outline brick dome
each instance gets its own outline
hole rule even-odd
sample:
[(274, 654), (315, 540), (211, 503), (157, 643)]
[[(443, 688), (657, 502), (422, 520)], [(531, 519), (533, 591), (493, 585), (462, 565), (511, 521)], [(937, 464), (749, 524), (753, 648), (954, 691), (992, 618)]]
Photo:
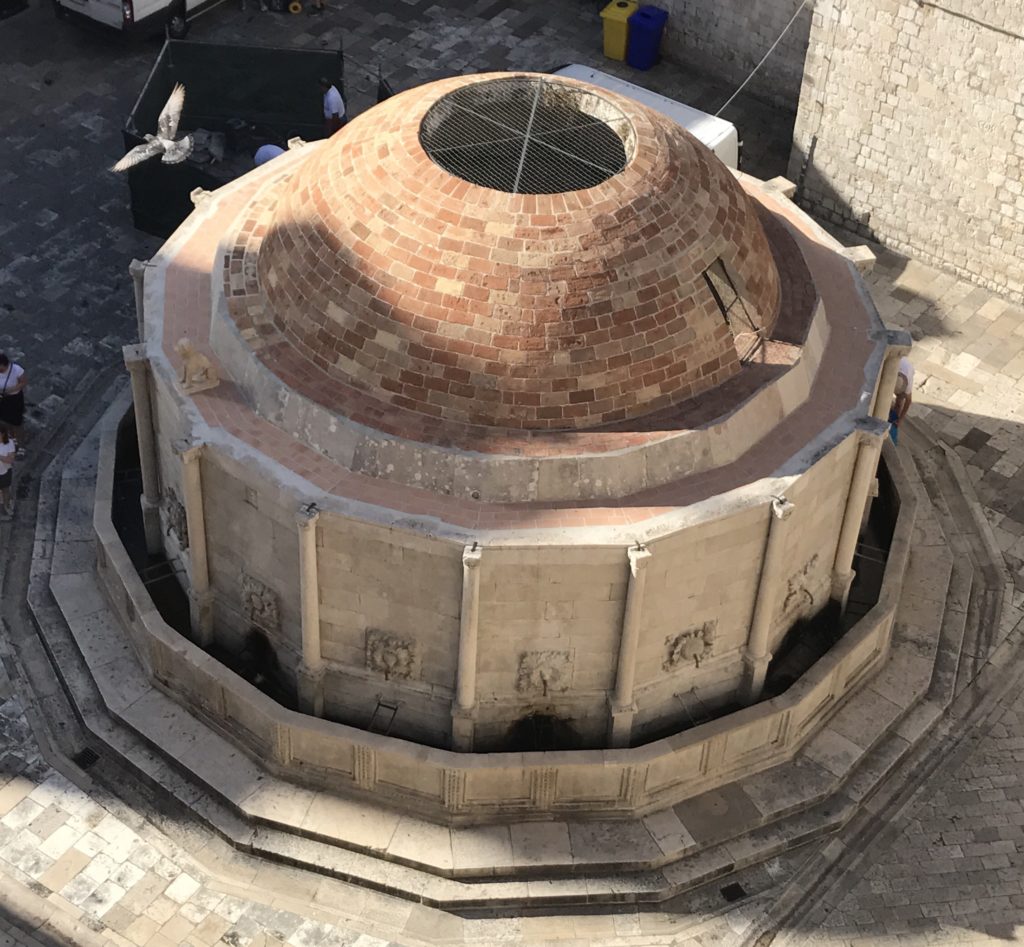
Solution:
[[(572, 80), (504, 74), (443, 80), (396, 96), (355, 120), (280, 182), (258, 259), (259, 284), (274, 325), (298, 352), (332, 377), (394, 407), (455, 423), (535, 430), (581, 429), (639, 416), (684, 401), (736, 374), (745, 345), (772, 327), (779, 307), (779, 276), (754, 206), (725, 166), (681, 127), (633, 102)], [(466, 107), (467, 89), (477, 98)]]

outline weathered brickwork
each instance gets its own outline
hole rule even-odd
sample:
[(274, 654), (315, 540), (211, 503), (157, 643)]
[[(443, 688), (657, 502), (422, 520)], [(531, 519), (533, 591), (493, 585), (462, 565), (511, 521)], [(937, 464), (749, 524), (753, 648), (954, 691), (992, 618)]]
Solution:
[[(779, 308), (779, 278), (767, 240), (750, 200), (725, 168), (672, 123), (620, 99), (636, 139), (627, 168), (595, 188), (548, 195), (517, 195), (469, 184), (444, 170), (425, 154), (419, 140), (419, 117), (444, 94), (479, 79), (461, 77), (398, 96), (375, 111), (375, 122), (357, 122), (282, 185), (276, 205), (252, 230), (267, 229), (258, 257), (259, 284), (278, 331), (314, 365), (339, 381), (418, 415), (469, 424), (540, 430), (576, 429), (627, 419), (680, 403), (738, 373), (737, 345), (702, 274), (720, 258), (727, 267), (754, 323), (771, 327)], [(242, 274), (247, 258), (237, 247), (227, 264)]]
[[(780, 35), (799, 5), (799, 0), (663, 0), (659, 5), (669, 11), (663, 50), (667, 58), (738, 85), (742, 83)], [(761, 99), (786, 110), (796, 111), (802, 80), (804, 59), (808, 44), (812, 4), (801, 12), (774, 51), (745, 89)]]
[(940, 9), (911, 0), (876, 0), (855, 4), (821, 0), (816, 6), (789, 174), (799, 184), (803, 205), (835, 224), (1018, 299), (1024, 298), (1024, 184), (1020, 183), (1024, 147), (1024, 25), (1018, 0), (950, 0)]

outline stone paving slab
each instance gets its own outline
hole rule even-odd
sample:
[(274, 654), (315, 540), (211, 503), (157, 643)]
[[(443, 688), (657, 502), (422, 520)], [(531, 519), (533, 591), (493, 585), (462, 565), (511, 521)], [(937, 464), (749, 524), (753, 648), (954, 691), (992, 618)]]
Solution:
[[(0, 183), (4, 188), (0, 230), (22, 254), (0, 266), (0, 344), (24, 357), (33, 377), (31, 422), (45, 428), (74, 401), (76, 386), (96, 361), (113, 364), (135, 325), (123, 261), (147, 255), (153, 244), (129, 228), (122, 182), (96, 173), (117, 155), (119, 125), (157, 48), (125, 49), (48, 20), (48, 11), (38, 6), (0, 24), (0, 64), (13, 94), (0, 98)], [(1024, 603), (1024, 486), (1021, 482), (1024, 316), (1019, 309), (927, 267), (883, 255), (871, 278), (884, 318), (915, 333), (919, 388), (914, 413), (926, 417), (964, 461), (1017, 585), (1004, 622), (1019, 621)], [(1024, 763), (1015, 747), (1024, 715), (1019, 703), (1007, 705), (990, 729), (994, 740), (934, 787), (916, 826), (889, 848), (888, 863), (842, 906), (845, 923), (796, 931), (800, 943), (1024, 943), (1011, 918), (991, 933), (983, 926), (1000, 908), (988, 904), (983, 912), (966, 889), (977, 881), (1002, 884), (998, 869), (978, 868), (953, 850), (975, 832), (1006, 832), (1019, 851), (1017, 815), (1000, 800), (980, 802), (980, 791), (1020, 792)], [(477, 59), (489, 68), (510, 55), (577, 58), (572, 42), (590, 42), (593, 36), (577, 28), (577, 10), (551, 3), (544, 8), (568, 19), (534, 44), (525, 39), (536, 4), (520, 4), (510, 29), (484, 30), (488, 6), (500, 13), (508, 4), (484, 1), (459, 7), (460, 23), (441, 29), (446, 13), (441, 4), (384, 2), (367, 16), (346, 4), (330, 18), (292, 20), (241, 13), (227, 5), (197, 23), (194, 38), (266, 40), (312, 46), (352, 32), (355, 45), (349, 62), (366, 59), (368, 75), (351, 82), (353, 103), (368, 102), (376, 79), (369, 53), (383, 58), (390, 79)], [(769, 894), (729, 911), (715, 889), (658, 914), (630, 911), (600, 920), (596, 937), (586, 916), (462, 921), (464, 937), (474, 943), (701, 945), (734, 943)], [(356, 929), (388, 930), (398, 943), (429, 943), (435, 916), (325, 878), (315, 900), (288, 900), (274, 891), (281, 878), (219, 853), (233, 882), (215, 882), (223, 910), (210, 912), (182, 942), (200, 944), (279, 943), (272, 930), (247, 921), (251, 936), (232, 929), (256, 896), (319, 924), (339, 905), (350, 907), (354, 924), (339, 941), (361, 943)], [(946, 918), (929, 929), (888, 930), (902, 904), (885, 904), (886, 880), (921, 864), (946, 881), (920, 912)], [(111, 921), (102, 935), (110, 943), (160, 943), (160, 924), (142, 912), (128, 925), (118, 907), (132, 914), (165, 879), (138, 883), (104, 916)], [(48, 770), (26, 729), (13, 740), (4, 722), (3, 773), (15, 768), (42, 783)], [(17, 919), (0, 918), (0, 935), (16, 943), (32, 943), (28, 909)], [(718, 89), (695, 76), (685, 99), (714, 111)], [(75, 921), (88, 916), (53, 892), (44, 903)], [(920, 845), (941, 812), (943, 840), (931, 849)], [(663, 66), (648, 75), (653, 86), (672, 95)], [(318, 926), (303, 928), (304, 942), (333, 942)], [(752, 125), (735, 118), (752, 155)], [(21, 720), (20, 706), (4, 702), (0, 711)], [(211, 842), (196, 843), (193, 850), (212, 859)], [(16, 907), (22, 902), (5, 889), (1, 900)], [(785, 158), (785, 128), (774, 131)], [(97, 806), (117, 805), (97, 791)], [(59, 935), (46, 942), (67, 944), (73, 937)], [(9, 186), (17, 174), (19, 186), (12, 202)], [(0, 831), (0, 852), (6, 851), (7, 833)], [(14, 878), (6, 860), (0, 878)], [(779, 880), (791, 870), (780, 862)], [(759, 891), (771, 891), (767, 874)], [(160, 834), (139, 825), (146, 837)]]

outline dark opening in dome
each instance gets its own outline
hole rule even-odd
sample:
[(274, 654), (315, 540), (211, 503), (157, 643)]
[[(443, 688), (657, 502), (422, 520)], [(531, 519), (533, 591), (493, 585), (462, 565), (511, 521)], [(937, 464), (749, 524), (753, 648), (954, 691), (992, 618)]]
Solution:
[(420, 127), (420, 141), (429, 158), (455, 176), (477, 185), (511, 193), (539, 194), (581, 190), (599, 185), (624, 169), (632, 153), (633, 131), (628, 119), (611, 102), (590, 91), (542, 77), (509, 77), (465, 86), (441, 98), (425, 114)]

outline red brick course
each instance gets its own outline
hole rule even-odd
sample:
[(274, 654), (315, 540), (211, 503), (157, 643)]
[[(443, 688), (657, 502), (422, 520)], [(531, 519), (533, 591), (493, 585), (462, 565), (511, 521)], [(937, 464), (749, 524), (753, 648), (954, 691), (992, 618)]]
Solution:
[[(736, 461), (619, 499), (534, 503), (467, 502), (463, 496), (448, 496), (353, 472), (301, 442), (301, 436), (256, 414), (240, 389), (226, 377), (216, 389), (192, 397), (204, 422), (253, 447), (263, 455), (308, 480), (311, 488), (350, 501), (359, 501), (403, 515), (429, 517), (463, 528), (476, 530), (639, 525), (655, 517), (777, 472), (795, 451), (831, 426), (840, 413), (856, 408), (864, 380), (864, 363), (874, 346), (866, 331), (872, 326), (849, 266), (836, 253), (821, 247), (794, 207), (779, 206), (772, 211), (795, 227), (795, 240), (788, 241), (798, 256), (780, 260), (783, 269), (796, 273), (802, 253), (812, 269), (799, 271), (821, 289), (831, 335), (809, 398)], [(216, 258), (217, 243), (244, 209), (254, 207), (256, 181), (243, 185), (219, 200), (216, 212), (177, 245), (160, 251), (168, 262), (164, 292), (162, 348), (175, 373), (181, 366), (173, 344), (187, 333), (201, 350), (217, 360), (208, 343), (211, 271), (220, 272), (224, 261)], [(552, 452), (576, 449), (589, 438), (619, 438), (602, 444), (604, 450), (631, 446), (680, 426), (669, 412), (645, 417), (642, 424), (614, 426), (622, 433), (550, 433), (544, 438)], [(694, 403), (704, 422), (720, 416), (723, 405), (715, 403), (731, 382)], [(508, 449), (507, 439), (527, 444), (527, 433), (494, 432), (495, 450)], [(736, 377), (736, 383), (747, 377), (748, 393), (759, 386), (758, 372), (772, 368), (751, 365)], [(249, 224), (256, 240), (261, 234), (255, 210)], [(244, 333), (259, 332), (257, 322), (239, 324)], [(268, 364), (275, 365), (273, 357), (258, 348), (258, 353)], [(765, 363), (779, 360), (769, 345)], [(305, 372), (325, 378), (306, 361)], [(222, 272), (230, 274), (230, 259)]]
[[(515, 195), (471, 185), (434, 164), (418, 143), (419, 118), (441, 95), (478, 77), (458, 77), (395, 97), (354, 122), (267, 194), (254, 210), (226, 264), (234, 311), (264, 308), (263, 332), (276, 328), (320, 385), (357, 390), (373, 400), (440, 422), (536, 431), (579, 430), (638, 417), (686, 402), (739, 373), (736, 345), (700, 275), (719, 256), (729, 266), (755, 319), (769, 329), (777, 317), (780, 297), (779, 274), (753, 204), (725, 167), (676, 125), (625, 100), (616, 99), (636, 131), (635, 151), (625, 170), (594, 189), (552, 195)], [(316, 392), (316, 401), (331, 402), (330, 388)], [(302, 365), (289, 357), (289, 372), (303, 375)]]

